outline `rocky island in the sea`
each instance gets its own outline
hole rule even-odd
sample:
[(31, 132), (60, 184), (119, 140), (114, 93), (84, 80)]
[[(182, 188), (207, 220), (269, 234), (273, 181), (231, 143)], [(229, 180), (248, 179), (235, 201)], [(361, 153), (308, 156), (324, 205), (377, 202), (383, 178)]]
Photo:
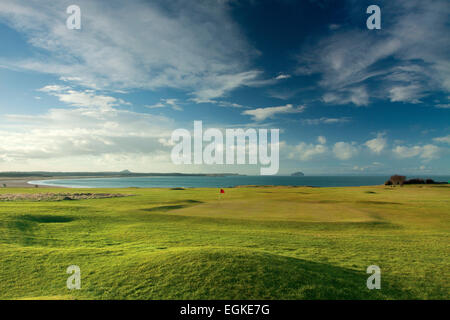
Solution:
[(304, 176), (304, 173), (299, 171), (298, 172), (292, 173), (291, 176)]

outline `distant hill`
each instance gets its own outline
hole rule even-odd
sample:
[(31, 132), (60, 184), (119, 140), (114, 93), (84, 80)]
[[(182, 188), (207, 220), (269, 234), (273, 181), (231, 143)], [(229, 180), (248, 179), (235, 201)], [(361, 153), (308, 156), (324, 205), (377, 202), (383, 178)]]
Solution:
[(299, 171), (298, 172), (292, 173), (291, 176), (304, 176), (304, 173)]

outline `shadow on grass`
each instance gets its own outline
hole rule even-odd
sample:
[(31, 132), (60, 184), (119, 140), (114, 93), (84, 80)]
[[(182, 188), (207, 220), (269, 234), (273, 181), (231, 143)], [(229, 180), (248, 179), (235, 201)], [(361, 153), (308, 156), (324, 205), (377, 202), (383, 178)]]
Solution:
[[(314, 262), (281, 255), (243, 249), (219, 248), (201, 248), (161, 252), (139, 260), (129, 261), (102, 275), (103, 280), (97, 279), (85, 284), (86, 289), (92, 289), (91, 293), (104, 299), (119, 299), (123, 298), (134, 299), (404, 299), (411, 298), (409, 293), (398, 286), (394, 279), (383, 278), (382, 290), (367, 290), (366, 282), (369, 275), (363, 270), (353, 270), (327, 264)], [(109, 288), (106, 292), (96, 289), (101, 284)], [(123, 277), (127, 278), (127, 282), (119, 281)]]
[(196, 204), (203, 203), (205, 202), (197, 200), (189, 199), (188, 200), (184, 200), (181, 202)]
[(142, 210), (149, 212), (165, 212), (174, 210), (181, 209), (192, 206), (192, 205), (204, 203), (203, 201), (189, 199), (187, 200), (181, 200), (173, 202), (168, 202), (171, 203), (176, 203), (178, 204), (171, 205), (167, 205), (141, 209)]
[(72, 217), (65, 216), (49, 215), (23, 215), (18, 218), (22, 220), (40, 223), (61, 223), (70, 222), (74, 220), (76, 220)]
[(189, 206), (185, 205), (168, 205), (166, 206), (159, 206), (151, 208), (150, 208), (141, 209), (148, 212), (165, 212), (173, 210), (181, 209)]
[(386, 205), (400, 205), (403, 203), (396, 202), (380, 201), (362, 200), (360, 201), (356, 201), (356, 202), (361, 204), (365, 204)]
[(13, 244), (17, 242), (23, 245), (28, 246), (34, 245), (38, 240), (34, 234), (40, 229), (40, 224), (67, 223), (75, 220), (75, 218), (69, 216), (47, 215), (35, 215), (30, 214), (26, 215), (22, 215), (18, 216), (13, 220), (8, 222), (8, 226), (14, 236), (6, 242), (12, 241)]

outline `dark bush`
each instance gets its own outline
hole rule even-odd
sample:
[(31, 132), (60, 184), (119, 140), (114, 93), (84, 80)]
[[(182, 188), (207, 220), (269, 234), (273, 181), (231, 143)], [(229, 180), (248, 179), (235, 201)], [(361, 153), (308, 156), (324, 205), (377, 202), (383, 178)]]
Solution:
[(425, 179), (418, 178), (414, 178), (405, 181), (404, 184), (447, 184), (447, 182), (441, 182), (433, 181), (435, 180), (429, 178), (424, 180)]
[(414, 179), (410, 179), (406, 181), (405, 180), (405, 184), (425, 184), (425, 181), (423, 179), (417, 178), (412, 178)]

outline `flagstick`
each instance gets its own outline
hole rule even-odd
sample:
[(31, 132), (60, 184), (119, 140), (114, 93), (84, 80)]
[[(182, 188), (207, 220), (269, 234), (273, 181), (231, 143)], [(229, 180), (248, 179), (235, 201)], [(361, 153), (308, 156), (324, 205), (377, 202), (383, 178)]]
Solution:
[(222, 194), (219, 189), (218, 200), (220, 205), (221, 203)]

